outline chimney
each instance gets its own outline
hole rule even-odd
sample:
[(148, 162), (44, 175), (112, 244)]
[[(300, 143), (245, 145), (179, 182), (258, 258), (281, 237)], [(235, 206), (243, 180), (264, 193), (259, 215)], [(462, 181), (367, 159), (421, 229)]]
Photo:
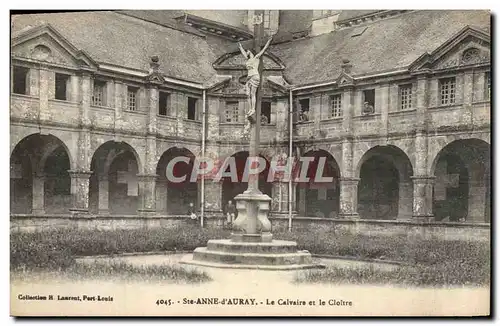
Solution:
[(341, 67), (343, 72), (347, 74), (350, 74), (352, 69), (352, 65), (348, 59), (344, 59), (343, 58)]

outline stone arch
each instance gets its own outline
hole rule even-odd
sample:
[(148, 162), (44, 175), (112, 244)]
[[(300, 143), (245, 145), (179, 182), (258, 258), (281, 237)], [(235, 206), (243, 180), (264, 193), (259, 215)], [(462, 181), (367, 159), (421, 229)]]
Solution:
[[(324, 149), (318, 149), (318, 147), (309, 147), (310, 149), (301, 156), (306, 157), (314, 157), (313, 161), (309, 163), (307, 172), (303, 171), (303, 165), (299, 164), (296, 169), (294, 175), (296, 179), (296, 203), (299, 214), (304, 216), (325, 217), (334, 217), (338, 216), (340, 209), (340, 179), (341, 173), (339, 163), (330, 152)], [(323, 158), (324, 160), (323, 172), (321, 176), (317, 175), (319, 164)], [(316, 177), (331, 178), (332, 182), (316, 182), (316, 180), (323, 180)], [(299, 177), (305, 173), (308, 181), (303, 180)]]
[[(110, 138), (109, 140), (105, 140), (101, 142), (97, 143), (94, 144), (93, 149), (90, 156), (91, 160), (90, 164), (92, 165), (92, 162), (96, 156), (97, 152), (104, 147), (108, 146), (111, 144), (115, 144), (118, 146), (123, 146), (124, 150), (129, 150), (134, 156), (137, 163), (140, 174), (143, 170), (143, 162), (142, 157), (140, 154), (133, 145), (126, 141), (114, 140), (116, 139)], [(110, 154), (109, 150), (107, 154)]]
[[(222, 206), (223, 208), (227, 204), (228, 200), (234, 200), (237, 195), (242, 193), (246, 190), (248, 186), (248, 182), (243, 182), (242, 178), (245, 167), (246, 161), (249, 156), (249, 151), (238, 151), (226, 157), (235, 157), (236, 163), (237, 174), (238, 182), (232, 182), (230, 178), (221, 178), (222, 186), (222, 197), (221, 195)], [(258, 155), (266, 160), (266, 167), (259, 175), (259, 189), (262, 193), (266, 194), (272, 198), (272, 183), (267, 181), (270, 165), (270, 161), (265, 157), (259, 154)]]
[(435, 174), (435, 170), (437, 161), (441, 152), (445, 148), (449, 145), (457, 141), (474, 141), (483, 142), (489, 146), (491, 146), (489, 137), (482, 135), (473, 136), (469, 138), (465, 138), (460, 135), (448, 135), (445, 137), (432, 140), (433, 144), (432, 149), (429, 154), (429, 159), (428, 172), (431, 176)]
[(31, 213), (35, 214), (56, 213), (68, 213), (72, 204), (70, 171), (74, 168), (71, 154), (65, 142), (52, 134), (46, 135), (38, 133), (31, 133), (20, 140), (15, 146), (11, 153), (10, 161), (11, 169), (11, 212), (16, 213)]
[[(191, 202), (196, 210), (199, 206), (199, 195), (198, 178), (191, 182), (191, 176), (195, 162), (196, 156), (189, 148), (173, 146), (165, 150), (161, 155), (156, 166), (156, 173), (157, 177), (156, 184), (156, 211), (161, 214), (166, 214), (185, 215), (188, 211)], [(188, 163), (184, 162), (179, 162), (174, 165), (171, 172), (176, 178), (185, 176), (185, 180), (181, 182), (177, 182), (167, 177), (167, 169), (168, 165), (174, 158), (181, 156), (189, 158)]]
[(433, 211), (435, 219), (439, 221), (449, 221), (458, 222), (462, 221), (475, 222), (489, 222), (491, 210), (490, 204), (491, 188), (491, 153), (490, 144), (483, 140), (476, 138), (456, 139), (443, 146), (432, 162), (430, 169), (431, 175), (435, 176), (433, 191)]
[(413, 187), (411, 179), (413, 175), (413, 167), (411, 161), (404, 151), (398, 147), (391, 145), (384, 146), (375, 146), (366, 151), (360, 159), (355, 169), (355, 177), (359, 178), (358, 189), (358, 212), (363, 219), (410, 219), (412, 215), (413, 197)]
[[(52, 133), (43, 134), (39, 132), (34, 132), (30, 131), (22, 132), (19, 134), (17, 133), (17, 129), (11, 137), (11, 144), (10, 155), (12, 155), (20, 143), (24, 141), (29, 138), (37, 135), (43, 137), (52, 137), (58, 141), (57, 143), (63, 147), (68, 155), (70, 163), (71, 170), (76, 169), (76, 163), (74, 159), (75, 154), (64, 140), (64, 138), (58, 136)], [(47, 155), (43, 150), (39, 152), (45, 153), (45, 160)]]
[(96, 148), (91, 157), (90, 168), (92, 172), (89, 181), (89, 209), (91, 212), (103, 215), (113, 214), (136, 215), (139, 203), (138, 174), (141, 174), (142, 166), (140, 156), (133, 146), (127, 142), (121, 141), (108, 140), (103, 142)]

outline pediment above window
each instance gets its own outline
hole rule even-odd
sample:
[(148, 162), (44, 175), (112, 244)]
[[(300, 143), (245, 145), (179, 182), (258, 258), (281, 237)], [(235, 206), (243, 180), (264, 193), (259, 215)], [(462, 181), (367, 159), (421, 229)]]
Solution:
[(423, 55), (410, 66), (410, 71), (417, 71), (423, 69), (439, 70), (444, 69), (450, 69), (465, 66), (483, 64), (490, 64), (490, 36), (482, 30), (470, 27), (466, 27), (462, 31), (439, 47), (431, 53), (427, 53)]
[(18, 35), (11, 40), (12, 58), (22, 59), (42, 63), (79, 69), (93, 70), (97, 70), (97, 63), (91, 59), (89, 55), (75, 47), (51, 26), (47, 24), (32, 28)]
[[(214, 69), (219, 70), (245, 70), (246, 68), (245, 64), (246, 60), (239, 51), (225, 54), (215, 61), (213, 65)], [(263, 66), (264, 70), (284, 70), (285, 66), (280, 59), (271, 53), (265, 53), (262, 58), (263, 60)]]

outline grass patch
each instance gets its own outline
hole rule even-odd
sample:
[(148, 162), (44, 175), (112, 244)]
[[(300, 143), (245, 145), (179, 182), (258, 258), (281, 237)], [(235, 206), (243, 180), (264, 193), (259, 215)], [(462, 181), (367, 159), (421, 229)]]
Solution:
[[(129, 263), (117, 261), (93, 261), (84, 263), (74, 264), (62, 269), (55, 270), (51, 273), (53, 277), (63, 277), (76, 280), (84, 279), (97, 280), (104, 280), (111, 279), (119, 281), (135, 281), (144, 283), (156, 283), (160, 282), (177, 283), (201, 283), (213, 280), (206, 272), (195, 269), (172, 265), (160, 265), (138, 266)], [(16, 269), (13, 274), (13, 278), (26, 281), (31, 279), (33, 272), (38, 271), (33, 269)], [(43, 274), (44, 270), (38, 270)]]
[[(274, 238), (279, 239), (296, 241), (300, 249), (304, 249), (316, 254), (354, 257), (360, 259), (377, 259), (403, 262), (410, 267), (403, 266), (393, 271), (371, 270), (364, 268), (330, 268), (320, 271), (310, 271), (297, 278), (297, 282), (338, 282), (383, 284), (387, 283), (422, 286), (486, 285), (490, 283), (490, 245), (474, 241), (412, 238), (405, 235), (395, 236), (352, 234), (332, 228), (326, 228), (321, 230), (296, 230), (292, 232), (274, 232)], [(15, 271), (36, 270), (87, 273), (75, 268), (75, 257), (80, 256), (109, 255), (136, 252), (169, 251), (191, 251), (198, 247), (206, 246), (207, 240), (227, 238), (231, 235), (229, 230), (215, 229), (204, 229), (190, 224), (173, 228), (143, 229), (106, 231), (73, 229), (44, 231), (32, 233), (11, 233), (11, 270)], [(148, 275), (146, 271), (141, 272), (132, 267), (121, 266), (121, 272), (132, 271), (141, 277)], [(108, 273), (105, 267), (102, 272), (98, 271), (88, 275), (117, 275), (116, 270)]]

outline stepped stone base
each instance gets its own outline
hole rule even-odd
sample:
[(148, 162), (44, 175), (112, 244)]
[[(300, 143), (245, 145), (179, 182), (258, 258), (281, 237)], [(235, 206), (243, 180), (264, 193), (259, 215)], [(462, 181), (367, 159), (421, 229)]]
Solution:
[(192, 259), (185, 259), (180, 263), (203, 266), (223, 268), (228, 268), (278, 270), (289, 270), (315, 268), (321, 268), (325, 266), (314, 262), (310, 253), (305, 250), (298, 251), (296, 242), (288, 241), (273, 240), (269, 242), (239, 242), (232, 240), (209, 240), (207, 246), (195, 249)]

